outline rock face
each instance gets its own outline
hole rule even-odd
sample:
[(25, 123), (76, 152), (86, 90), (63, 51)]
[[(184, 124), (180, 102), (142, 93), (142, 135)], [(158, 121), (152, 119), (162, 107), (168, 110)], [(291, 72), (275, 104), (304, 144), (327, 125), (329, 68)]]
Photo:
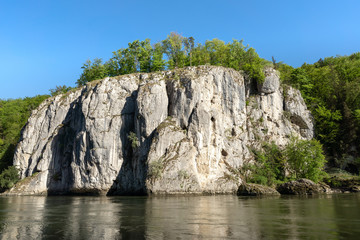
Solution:
[(22, 191), (10, 190), (14, 194), (43, 194), (87, 193), (126, 194), (166, 193), (235, 193), (242, 182), (239, 170), (244, 162), (253, 159), (249, 149), (252, 146), (259, 146), (262, 141), (274, 141), (279, 145), (285, 145), (289, 140), (290, 134), (309, 139), (313, 137), (313, 126), (312, 119), (298, 91), (290, 88), (285, 91), (280, 85), (278, 75), (275, 70), (267, 69), (265, 81), (261, 87), (242, 73), (234, 70), (221, 67), (201, 66), (147, 74), (134, 74), (100, 80), (89, 83), (81, 89), (50, 98), (43, 103), (34, 111), (22, 132), (22, 136), (15, 153), (14, 164), (21, 171), (21, 178), (28, 178), (21, 187)]
[(332, 193), (332, 192), (331, 188), (327, 185), (323, 183), (321, 183), (317, 184), (310, 180), (306, 179), (299, 179), (299, 180), (287, 182), (282, 184), (277, 187), (277, 191), (282, 194), (299, 195), (306, 195), (321, 194), (325, 194)]
[(276, 190), (275, 189), (270, 187), (257, 184), (251, 184), (253, 183), (246, 184), (248, 183), (244, 183), (240, 185), (238, 190), (237, 195), (242, 196), (263, 196), (276, 195), (280, 195), (280, 193)]

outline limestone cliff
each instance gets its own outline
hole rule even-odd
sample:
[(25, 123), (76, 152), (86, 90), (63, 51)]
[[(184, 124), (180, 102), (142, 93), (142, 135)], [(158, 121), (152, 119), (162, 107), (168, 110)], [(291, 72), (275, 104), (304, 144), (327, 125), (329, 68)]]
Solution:
[(262, 141), (274, 141), (281, 146), (288, 142), (290, 135), (296, 135), (308, 139), (313, 138), (313, 121), (299, 92), (289, 87), (285, 90), (280, 86), (279, 77), (274, 69), (265, 69), (266, 78), (264, 84), (258, 84), (240, 72), (223, 67), (201, 66), (147, 74), (133, 74), (91, 82), (81, 89), (48, 99), (34, 111), (24, 129), (14, 157), (14, 165), (20, 170), (23, 181), (9, 192), (16, 194), (46, 194), (83, 193), (132, 194), (157, 193), (225, 193), (236, 192), (242, 180), (239, 171), (243, 163), (253, 158), (249, 150), (250, 146), (259, 146)]

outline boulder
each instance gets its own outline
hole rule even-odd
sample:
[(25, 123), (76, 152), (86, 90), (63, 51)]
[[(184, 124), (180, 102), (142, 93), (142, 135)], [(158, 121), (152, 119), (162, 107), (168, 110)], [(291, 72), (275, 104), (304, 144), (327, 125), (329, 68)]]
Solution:
[(270, 187), (257, 184), (249, 183), (244, 183), (240, 185), (238, 191), (237, 190), (237, 195), (242, 196), (257, 196), (276, 195), (280, 195), (280, 193), (275, 189)]
[(317, 184), (310, 180), (306, 179), (299, 179), (299, 180), (287, 182), (279, 185), (276, 189), (280, 194), (301, 195), (325, 194), (331, 193), (333, 193), (332, 192), (331, 188), (327, 185), (323, 183), (321, 183)]
[(269, 94), (279, 91), (280, 83), (279, 74), (275, 69), (271, 68), (266, 68), (264, 71), (265, 77), (264, 82), (260, 83), (258, 83), (258, 90), (260, 93)]

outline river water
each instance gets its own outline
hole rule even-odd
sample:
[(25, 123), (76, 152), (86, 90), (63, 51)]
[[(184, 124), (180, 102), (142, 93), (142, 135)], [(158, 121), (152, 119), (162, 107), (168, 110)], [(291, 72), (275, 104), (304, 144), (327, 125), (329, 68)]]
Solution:
[(0, 234), (2, 239), (151, 239), (360, 239), (360, 194), (339, 194), (309, 197), (275, 197), (259, 198), (239, 197), (230, 195), (214, 196), (181, 196), (159, 197), (76, 197), (72, 196), (36, 197), (25, 196), (19, 197), (0, 197)]

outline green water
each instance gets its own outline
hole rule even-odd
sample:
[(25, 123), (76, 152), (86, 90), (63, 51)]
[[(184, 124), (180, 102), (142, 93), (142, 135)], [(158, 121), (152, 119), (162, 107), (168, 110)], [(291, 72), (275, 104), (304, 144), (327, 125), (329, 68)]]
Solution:
[(360, 239), (360, 194), (343, 194), (312, 197), (284, 197), (262, 198), (248, 198), (233, 196), (210, 196), (132, 197), (0, 197), (0, 234), (2, 239)]

